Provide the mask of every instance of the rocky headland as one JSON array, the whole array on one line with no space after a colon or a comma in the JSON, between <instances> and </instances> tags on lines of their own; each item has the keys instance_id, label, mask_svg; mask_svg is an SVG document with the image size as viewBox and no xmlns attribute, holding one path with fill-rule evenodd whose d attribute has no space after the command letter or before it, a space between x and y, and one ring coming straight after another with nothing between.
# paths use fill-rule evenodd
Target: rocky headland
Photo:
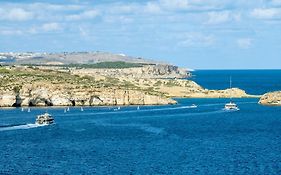
<instances>
[{"instance_id":1,"label":"rocky headland","mask_svg":"<svg viewBox=\"0 0 281 175\"><path fill-rule=\"evenodd\" d=\"M149 59L139 58L127 56L123 54L114 54L102 52L75 52L53 53L36 53L28 52L26 53L0 53L0 84L0 107L39 106L87 106L110 105L156 105L173 104L178 103L171 98L175 97L198 98L226 98L231 96L235 98L250 97L256 97L247 94L245 91L235 88L223 90L208 90L192 81L184 79L190 77L191 73L185 69L170 64L157 62Z\"/></svg>"},{"instance_id":2,"label":"rocky headland","mask_svg":"<svg viewBox=\"0 0 281 175\"><path fill-rule=\"evenodd\" d=\"M170 99L174 97L201 98L226 98L232 96L237 98L248 97L255 97L248 94L244 91L236 88L223 90L209 90L202 87L193 81L176 78L189 76L188 72L180 70L176 66L164 65L151 65L141 67L121 69L115 69L71 68L62 67L26 66L4 66L0 67L0 107L37 106L86 106L109 105L152 105L175 104L176 100ZM173 79L163 79L163 77L173 77Z\"/></svg>"},{"instance_id":3,"label":"rocky headland","mask_svg":"<svg viewBox=\"0 0 281 175\"><path fill-rule=\"evenodd\" d=\"M276 91L274 92L270 92L265 94L260 98L259 103L259 104L271 106L281 106L281 91Z\"/></svg>"}]
</instances>

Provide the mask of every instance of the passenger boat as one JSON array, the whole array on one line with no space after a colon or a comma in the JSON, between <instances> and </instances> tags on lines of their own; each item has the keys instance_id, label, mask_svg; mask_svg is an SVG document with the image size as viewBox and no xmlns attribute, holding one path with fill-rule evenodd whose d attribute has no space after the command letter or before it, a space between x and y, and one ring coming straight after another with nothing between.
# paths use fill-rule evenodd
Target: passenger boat
<instances>
[{"instance_id":1,"label":"passenger boat","mask_svg":"<svg viewBox=\"0 0 281 175\"><path fill-rule=\"evenodd\" d=\"M45 114L39 115L37 116L35 124L42 125L49 125L53 123L54 123L54 119L50 114L46 113Z\"/></svg>"}]
</instances>

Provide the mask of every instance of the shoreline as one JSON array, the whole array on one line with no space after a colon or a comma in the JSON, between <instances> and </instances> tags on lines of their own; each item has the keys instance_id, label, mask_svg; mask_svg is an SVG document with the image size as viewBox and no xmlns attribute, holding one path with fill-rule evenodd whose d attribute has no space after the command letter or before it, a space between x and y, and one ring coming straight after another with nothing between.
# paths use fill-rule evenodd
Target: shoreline
<instances>
[{"instance_id":1,"label":"shoreline","mask_svg":"<svg viewBox=\"0 0 281 175\"><path fill-rule=\"evenodd\" d=\"M176 101L176 103L172 104L141 104L123 105L86 105L68 106L59 106L61 105L53 106L26 106L8 107L0 107L0 109L19 109L23 108L26 109L31 108L29 109L35 108L33 109L44 108L54 108L63 109L68 107L75 108L79 108L84 107L89 108L93 107L106 108L126 107L135 107L156 106L173 106L179 104L177 100L178 99L231 99L226 97L220 98L208 98L200 97L196 98L178 97L173 97L172 100ZM261 98L256 96L254 97L249 97L233 98L231 98L235 100L242 99L259 99ZM264 105L265 106L274 106L272 105ZM279 105L275 105L276 107ZM260 104L258 103L257 101L257 104ZM263 105L263 104L261 104L259 105Z\"/></svg>"}]
</instances>

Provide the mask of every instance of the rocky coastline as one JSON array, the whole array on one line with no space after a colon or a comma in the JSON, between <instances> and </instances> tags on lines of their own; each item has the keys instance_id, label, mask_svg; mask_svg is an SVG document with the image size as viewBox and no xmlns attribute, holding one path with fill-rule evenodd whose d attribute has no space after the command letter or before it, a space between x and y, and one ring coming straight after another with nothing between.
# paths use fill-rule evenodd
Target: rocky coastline
<instances>
[{"instance_id":1,"label":"rocky coastline","mask_svg":"<svg viewBox=\"0 0 281 175\"><path fill-rule=\"evenodd\" d=\"M243 90L235 88L223 90L209 90L202 87L193 81L182 79L178 79L173 76L179 77L188 76L188 72L180 71L177 67L169 66L154 66L138 68L136 70L147 70L145 71L137 71L129 76L125 73L133 68L125 69L96 70L90 69L79 73L66 69L48 69L40 67L20 66L11 67L10 65L5 67L0 67L0 107L40 106L89 106L140 105L165 105L178 103L172 99L176 97L195 98L227 98L231 95L235 98L246 98L257 97L248 94ZM89 72L99 71L101 74L90 74ZM109 76L114 72L119 72L114 76ZM174 78L163 79L165 76Z\"/></svg>"},{"instance_id":2,"label":"rocky coastline","mask_svg":"<svg viewBox=\"0 0 281 175\"><path fill-rule=\"evenodd\" d=\"M259 104L269 106L281 106L281 91L276 91L274 92L270 92L265 94L260 98L259 103Z\"/></svg>"}]
</instances>

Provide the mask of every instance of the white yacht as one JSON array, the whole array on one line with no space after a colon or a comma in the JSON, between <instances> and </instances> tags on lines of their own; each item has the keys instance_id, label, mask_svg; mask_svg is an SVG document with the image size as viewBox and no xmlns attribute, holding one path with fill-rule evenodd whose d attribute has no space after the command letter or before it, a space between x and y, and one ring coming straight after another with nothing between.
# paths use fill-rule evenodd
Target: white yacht
<instances>
[{"instance_id":1,"label":"white yacht","mask_svg":"<svg viewBox=\"0 0 281 175\"><path fill-rule=\"evenodd\" d=\"M42 125L48 125L53 123L54 121L54 119L50 114L46 113L45 114L39 115L37 116L35 124Z\"/></svg>"},{"instance_id":2,"label":"white yacht","mask_svg":"<svg viewBox=\"0 0 281 175\"><path fill-rule=\"evenodd\" d=\"M230 88L231 92L230 97L230 102L226 104L225 105L224 109L226 110L237 111L239 110L239 108L236 103L232 102L232 79L230 76Z\"/></svg>"},{"instance_id":3,"label":"white yacht","mask_svg":"<svg viewBox=\"0 0 281 175\"><path fill-rule=\"evenodd\" d=\"M224 109L227 110L239 110L238 106L236 106L238 105L232 102L229 103L225 104L225 105Z\"/></svg>"}]
</instances>

